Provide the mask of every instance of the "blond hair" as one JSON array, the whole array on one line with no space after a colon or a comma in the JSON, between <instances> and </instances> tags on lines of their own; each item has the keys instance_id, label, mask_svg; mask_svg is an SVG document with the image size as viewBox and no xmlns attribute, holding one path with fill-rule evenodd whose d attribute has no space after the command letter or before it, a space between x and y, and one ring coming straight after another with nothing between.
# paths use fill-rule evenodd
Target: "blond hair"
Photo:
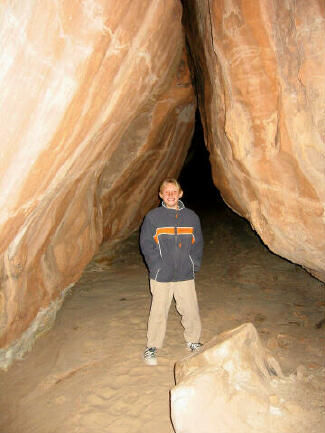
<instances>
[{"instance_id":1,"label":"blond hair","mask_svg":"<svg viewBox=\"0 0 325 433\"><path fill-rule=\"evenodd\" d=\"M174 178L166 178L165 181L164 179L160 185L159 192L162 193L163 189L164 188L166 184L172 184L177 187L180 193L182 192L182 189L178 181Z\"/></svg>"}]
</instances>

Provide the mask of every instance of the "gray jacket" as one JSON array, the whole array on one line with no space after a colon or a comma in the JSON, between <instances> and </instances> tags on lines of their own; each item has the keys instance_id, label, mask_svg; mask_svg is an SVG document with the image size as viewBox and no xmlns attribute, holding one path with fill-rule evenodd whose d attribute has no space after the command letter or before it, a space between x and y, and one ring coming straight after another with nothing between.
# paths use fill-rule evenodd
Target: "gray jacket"
<instances>
[{"instance_id":1,"label":"gray jacket","mask_svg":"<svg viewBox=\"0 0 325 433\"><path fill-rule=\"evenodd\" d=\"M149 211L145 218L141 228L140 237L140 246L150 273L150 278L160 282L183 281L194 279L194 273L200 269L203 247L203 241L199 217L192 210L185 208L184 204L179 200L179 209L177 210L167 208L164 203L159 207Z\"/></svg>"}]
</instances>

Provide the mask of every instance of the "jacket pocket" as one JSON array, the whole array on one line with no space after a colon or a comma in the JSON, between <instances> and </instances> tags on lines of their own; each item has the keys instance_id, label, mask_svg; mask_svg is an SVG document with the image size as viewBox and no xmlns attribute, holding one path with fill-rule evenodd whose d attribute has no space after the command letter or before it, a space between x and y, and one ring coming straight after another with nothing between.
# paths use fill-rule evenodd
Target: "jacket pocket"
<instances>
[{"instance_id":1,"label":"jacket pocket","mask_svg":"<svg viewBox=\"0 0 325 433\"><path fill-rule=\"evenodd\" d=\"M159 282L168 282L173 280L174 276L174 272L173 267L168 265L167 263L163 262L161 267L159 269L155 277L155 280Z\"/></svg>"}]
</instances>

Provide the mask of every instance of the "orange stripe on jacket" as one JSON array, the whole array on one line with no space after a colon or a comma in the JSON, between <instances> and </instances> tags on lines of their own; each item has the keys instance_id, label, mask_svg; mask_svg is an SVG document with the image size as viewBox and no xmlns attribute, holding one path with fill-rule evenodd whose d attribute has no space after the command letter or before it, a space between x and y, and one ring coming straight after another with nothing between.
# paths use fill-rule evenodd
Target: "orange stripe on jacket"
<instances>
[{"instance_id":1,"label":"orange stripe on jacket","mask_svg":"<svg viewBox=\"0 0 325 433\"><path fill-rule=\"evenodd\" d=\"M175 228L173 227L163 227L161 228L157 228L154 237L155 242L158 243L158 236L163 234L174 235L175 235ZM195 243L195 239L193 233L193 227L176 227L177 231L177 235L191 235L192 237L192 244Z\"/></svg>"},{"instance_id":2,"label":"orange stripe on jacket","mask_svg":"<svg viewBox=\"0 0 325 433\"><path fill-rule=\"evenodd\" d=\"M196 243L195 242L195 239L193 233L193 227L177 227L177 234L188 234L192 236L192 244Z\"/></svg>"},{"instance_id":3,"label":"orange stripe on jacket","mask_svg":"<svg viewBox=\"0 0 325 433\"><path fill-rule=\"evenodd\" d=\"M163 234L174 235L175 233L175 228L173 227L161 227L156 229L156 234L154 235L154 239L158 244L158 236Z\"/></svg>"},{"instance_id":4,"label":"orange stripe on jacket","mask_svg":"<svg viewBox=\"0 0 325 433\"><path fill-rule=\"evenodd\" d=\"M192 236L193 232L193 227L177 227L177 234L191 234Z\"/></svg>"}]
</instances>

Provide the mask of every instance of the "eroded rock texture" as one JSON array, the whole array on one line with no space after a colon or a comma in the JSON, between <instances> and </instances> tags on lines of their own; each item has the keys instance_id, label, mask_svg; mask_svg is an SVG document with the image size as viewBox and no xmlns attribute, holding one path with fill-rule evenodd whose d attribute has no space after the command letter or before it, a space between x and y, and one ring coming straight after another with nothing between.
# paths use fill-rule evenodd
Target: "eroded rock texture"
<instances>
[{"instance_id":1,"label":"eroded rock texture","mask_svg":"<svg viewBox=\"0 0 325 433\"><path fill-rule=\"evenodd\" d=\"M185 14L185 25L193 60L199 98L199 105L212 167L214 181L228 205L238 213L251 221L253 227L272 251L311 270L318 278L325 279L325 238L324 219L325 185L325 59L324 2L320 0L254 0L184 0Z\"/></svg>"},{"instance_id":2,"label":"eroded rock texture","mask_svg":"<svg viewBox=\"0 0 325 433\"><path fill-rule=\"evenodd\" d=\"M189 145L194 125L195 100L185 57L180 3L174 0L125 0L118 2L114 0L24 1L6 0L0 5L1 77L0 129L1 139L0 196L0 265L1 269L0 322L0 364L5 365L25 350L33 336L44 327L61 303L63 290L75 282L101 242L125 237L138 226L143 216L154 203L159 182L167 175L178 175Z\"/></svg>"}]
</instances>

